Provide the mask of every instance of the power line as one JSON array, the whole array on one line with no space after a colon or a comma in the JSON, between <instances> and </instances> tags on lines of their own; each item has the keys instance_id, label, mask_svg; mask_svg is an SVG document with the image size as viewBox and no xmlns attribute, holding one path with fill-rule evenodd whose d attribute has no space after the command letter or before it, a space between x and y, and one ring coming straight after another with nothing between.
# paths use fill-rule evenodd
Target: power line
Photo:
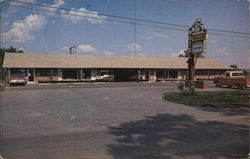
<instances>
[{"instance_id":1,"label":"power line","mask_svg":"<svg viewBox=\"0 0 250 159\"><path fill-rule=\"evenodd\" d=\"M230 31L217 29L209 28L211 29L206 29L208 30L215 31L228 33L241 34L249 35L249 33L243 32Z\"/></svg>"},{"instance_id":2,"label":"power line","mask_svg":"<svg viewBox=\"0 0 250 159\"><path fill-rule=\"evenodd\" d=\"M249 38L249 36L243 37L244 36L232 35L225 34L217 33L211 33L210 31L209 35L223 36L234 37L245 38Z\"/></svg>"},{"instance_id":3,"label":"power line","mask_svg":"<svg viewBox=\"0 0 250 159\"><path fill-rule=\"evenodd\" d=\"M37 11L47 12L52 13L62 14L72 16L76 16L84 18L90 18L100 20L116 22L124 23L128 24L144 26L157 28L162 29L176 30L181 31L187 32L187 30L177 28L173 28L162 26L146 24L140 23L135 22L137 21L132 22L117 20L102 18L95 17L89 16L80 15L67 13L52 11L42 9L38 8L32 8L23 6L19 6L15 5L5 4L1 3L0 5L3 5L13 7L27 9ZM244 38L248 38L250 37L246 37L234 35L223 34L215 33L208 33L212 35L222 36L235 37Z\"/></svg>"},{"instance_id":4,"label":"power line","mask_svg":"<svg viewBox=\"0 0 250 159\"><path fill-rule=\"evenodd\" d=\"M190 26L177 24L169 23L162 22L149 20L134 18L127 17L121 16L112 15L108 14L98 13L98 15L110 17L115 18L137 21L149 23L159 24L164 25L168 25L177 27L181 27L190 28ZM13 0L8 0L6 1L11 1L13 2L25 4L36 5L38 6L50 8L62 10L72 11L72 10L72 9L60 7L56 7L42 4L38 3L25 2L21 1ZM232 31L219 29L209 28L205 28L208 30L219 32L229 33L238 34L242 34L249 35L249 33L245 32ZM95 14L97 13L88 12L90 11L85 11L73 10L74 12L79 12L91 14Z\"/></svg>"}]
</instances>

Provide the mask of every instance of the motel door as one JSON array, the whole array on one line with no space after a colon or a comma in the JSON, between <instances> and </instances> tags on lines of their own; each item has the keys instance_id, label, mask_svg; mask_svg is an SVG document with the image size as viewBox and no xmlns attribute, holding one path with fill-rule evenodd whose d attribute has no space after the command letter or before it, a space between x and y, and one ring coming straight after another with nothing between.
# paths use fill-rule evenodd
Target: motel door
<instances>
[{"instance_id":1,"label":"motel door","mask_svg":"<svg viewBox=\"0 0 250 159\"><path fill-rule=\"evenodd\" d=\"M30 82L34 82L34 74L33 69L28 69L28 81Z\"/></svg>"},{"instance_id":2,"label":"motel door","mask_svg":"<svg viewBox=\"0 0 250 159\"><path fill-rule=\"evenodd\" d=\"M150 72L148 69L146 69L145 74L145 80L149 80Z\"/></svg>"}]
</instances>

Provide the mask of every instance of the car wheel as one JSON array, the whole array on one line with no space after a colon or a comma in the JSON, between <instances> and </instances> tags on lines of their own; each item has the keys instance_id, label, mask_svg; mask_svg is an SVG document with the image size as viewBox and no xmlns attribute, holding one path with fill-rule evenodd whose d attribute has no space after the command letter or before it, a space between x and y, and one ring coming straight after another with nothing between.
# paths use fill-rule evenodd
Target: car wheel
<instances>
[{"instance_id":1,"label":"car wheel","mask_svg":"<svg viewBox=\"0 0 250 159\"><path fill-rule=\"evenodd\" d=\"M241 85L237 85L238 90L239 89L243 89L244 87Z\"/></svg>"},{"instance_id":2,"label":"car wheel","mask_svg":"<svg viewBox=\"0 0 250 159\"><path fill-rule=\"evenodd\" d=\"M214 83L216 84L216 87L221 87L221 84L218 82Z\"/></svg>"}]
</instances>

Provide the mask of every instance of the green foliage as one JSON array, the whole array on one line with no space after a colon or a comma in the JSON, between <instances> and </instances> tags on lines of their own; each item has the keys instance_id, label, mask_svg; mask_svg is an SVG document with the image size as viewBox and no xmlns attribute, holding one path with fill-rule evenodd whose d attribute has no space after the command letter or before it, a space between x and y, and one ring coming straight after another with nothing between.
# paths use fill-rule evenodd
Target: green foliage
<instances>
[{"instance_id":1,"label":"green foliage","mask_svg":"<svg viewBox=\"0 0 250 159\"><path fill-rule=\"evenodd\" d=\"M22 49L18 50L12 46L8 47L10 48L3 48L5 47L0 48L0 54L3 54L4 52L15 53L24 53L24 51Z\"/></svg>"},{"instance_id":2,"label":"green foliage","mask_svg":"<svg viewBox=\"0 0 250 159\"><path fill-rule=\"evenodd\" d=\"M0 48L0 88L1 86L0 90L3 86L4 81L5 83L4 79L5 81L5 76L4 69L2 68L4 56L5 50L4 52L4 48Z\"/></svg>"},{"instance_id":3,"label":"green foliage","mask_svg":"<svg viewBox=\"0 0 250 159\"><path fill-rule=\"evenodd\" d=\"M222 108L227 108L242 107L249 108L249 90L242 90L238 91L212 91L200 92L196 92L194 96L189 93L172 93L166 94L164 98L172 102L188 105L193 106L210 106Z\"/></svg>"},{"instance_id":4,"label":"green foliage","mask_svg":"<svg viewBox=\"0 0 250 159\"><path fill-rule=\"evenodd\" d=\"M184 91L184 82L182 81L177 84L177 88L181 91Z\"/></svg>"},{"instance_id":5,"label":"green foliage","mask_svg":"<svg viewBox=\"0 0 250 159\"><path fill-rule=\"evenodd\" d=\"M3 68L2 67L5 54L5 52L14 53L24 53L24 51L22 50L18 50L12 46L8 47L10 48L3 48L5 47L0 48L0 86L2 86L5 81L5 73Z\"/></svg>"},{"instance_id":6,"label":"green foliage","mask_svg":"<svg viewBox=\"0 0 250 159\"><path fill-rule=\"evenodd\" d=\"M238 69L238 66L235 64L229 66L236 70Z\"/></svg>"},{"instance_id":7,"label":"green foliage","mask_svg":"<svg viewBox=\"0 0 250 159\"><path fill-rule=\"evenodd\" d=\"M189 50L185 50L184 52L178 55L178 57L188 57L189 56L188 51ZM201 53L197 54L194 55L196 59L196 57L199 58L205 58L205 56Z\"/></svg>"}]
</instances>

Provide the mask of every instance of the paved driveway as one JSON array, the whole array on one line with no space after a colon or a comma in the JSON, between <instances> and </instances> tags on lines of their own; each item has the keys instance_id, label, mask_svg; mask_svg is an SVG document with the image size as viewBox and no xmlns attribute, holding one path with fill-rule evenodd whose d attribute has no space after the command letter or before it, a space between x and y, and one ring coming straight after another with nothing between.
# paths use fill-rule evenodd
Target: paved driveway
<instances>
[{"instance_id":1,"label":"paved driveway","mask_svg":"<svg viewBox=\"0 0 250 159\"><path fill-rule=\"evenodd\" d=\"M18 159L22 158L29 159L104 159L141 159L210 158L218 159L231 158L241 158L246 157L249 149L248 144L249 140L248 135L248 112L243 112L228 110L220 110L208 107L204 108L193 107L176 104L171 103L162 99L162 94L172 91L176 91L176 83L135 83L107 83L76 85L51 85L19 87L8 88L0 94L1 103L1 154L8 159Z\"/></svg>"}]
</instances>

